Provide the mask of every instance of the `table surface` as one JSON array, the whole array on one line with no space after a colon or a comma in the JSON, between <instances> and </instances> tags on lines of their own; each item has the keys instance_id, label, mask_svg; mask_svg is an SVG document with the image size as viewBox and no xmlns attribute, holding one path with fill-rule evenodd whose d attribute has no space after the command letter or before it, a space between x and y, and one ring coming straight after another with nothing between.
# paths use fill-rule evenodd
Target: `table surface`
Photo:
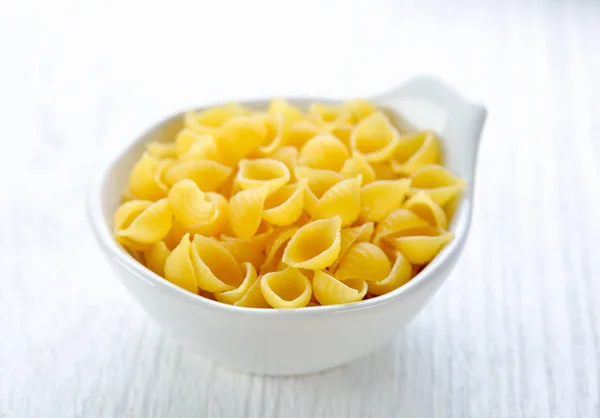
<instances>
[{"instance_id":1,"label":"table surface","mask_svg":"<svg viewBox=\"0 0 600 418\"><path fill-rule=\"evenodd\" d=\"M239 417L600 417L600 257L596 256L600 235L600 3L592 1L448 1L396 2L391 0L335 1L169 2L168 10L146 2L60 0L0 3L0 107L3 191L0 206L0 417ZM110 272L91 237L86 220L84 196L91 177L106 159L154 120L181 108L234 97L305 95L366 96L421 72L434 73L489 109L481 150L472 231L465 251L453 274L422 313L390 344L366 358L328 372L298 378L268 378L236 374L193 355L163 333L134 302Z\"/></svg>"}]
</instances>

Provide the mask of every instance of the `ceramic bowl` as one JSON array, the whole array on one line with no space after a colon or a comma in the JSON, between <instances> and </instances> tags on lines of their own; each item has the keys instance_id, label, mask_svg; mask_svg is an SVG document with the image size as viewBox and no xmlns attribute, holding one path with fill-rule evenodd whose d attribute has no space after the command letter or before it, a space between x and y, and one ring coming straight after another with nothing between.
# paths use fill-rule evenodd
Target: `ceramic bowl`
<instances>
[{"instance_id":1,"label":"ceramic bowl","mask_svg":"<svg viewBox=\"0 0 600 418\"><path fill-rule=\"evenodd\" d=\"M187 292L148 270L129 255L112 237L112 219L128 179L128 173L148 142L173 135L182 125L182 113L176 114L155 125L131 143L109 163L91 188L88 202L91 225L100 247L117 276L151 318L169 333L206 358L240 371L272 375L290 375L316 372L350 362L367 354L391 340L428 302L452 270L462 251L468 234L472 211L473 189L478 146L486 115L485 108L469 102L435 79L423 75L383 94L370 98L374 103L403 116L401 122L418 129L433 129L442 137L446 165L468 181L464 197L449 227L457 235L426 268L407 284L387 294L354 304L314 307L290 310L276 310L241 308L220 303ZM331 98L289 99L294 104L305 109L311 101L335 103ZM250 107L266 107L270 99L241 102Z\"/></svg>"}]
</instances>

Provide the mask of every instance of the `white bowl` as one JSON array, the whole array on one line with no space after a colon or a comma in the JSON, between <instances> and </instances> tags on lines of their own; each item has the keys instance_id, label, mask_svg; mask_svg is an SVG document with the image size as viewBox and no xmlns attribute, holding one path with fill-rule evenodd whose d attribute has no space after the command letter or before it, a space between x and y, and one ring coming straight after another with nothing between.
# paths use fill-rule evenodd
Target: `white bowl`
<instances>
[{"instance_id":1,"label":"white bowl","mask_svg":"<svg viewBox=\"0 0 600 418\"><path fill-rule=\"evenodd\" d=\"M407 284L387 294L354 304L285 310L251 309L231 306L200 297L176 286L145 268L135 260L115 242L111 234L113 214L118 206L132 166L143 151L145 144L165 136L170 137L182 126L182 113L164 120L139 137L112 161L93 185L89 198L89 214L93 230L102 250L116 274L151 317L167 331L207 358L241 371L273 375L288 375L310 373L334 367L360 358L392 339L420 310L430 299L453 268L464 246L470 224L476 160L479 140L486 116L485 108L468 102L433 78L418 77L384 94L371 98L375 104L402 114L403 123L408 123L415 128L436 130L443 140L447 166L468 181L467 190L450 226L456 237L429 265ZM295 104L304 108L312 101L335 103L332 99L290 99ZM242 103L252 107L267 107L268 99Z\"/></svg>"}]
</instances>

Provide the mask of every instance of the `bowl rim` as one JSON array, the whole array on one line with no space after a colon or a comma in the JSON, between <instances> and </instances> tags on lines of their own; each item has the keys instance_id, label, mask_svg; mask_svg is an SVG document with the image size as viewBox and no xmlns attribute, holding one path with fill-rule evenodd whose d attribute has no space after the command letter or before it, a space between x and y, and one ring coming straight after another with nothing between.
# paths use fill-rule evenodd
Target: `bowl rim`
<instances>
[{"instance_id":1,"label":"bowl rim","mask_svg":"<svg viewBox=\"0 0 600 418\"><path fill-rule=\"evenodd\" d=\"M214 309L223 313L265 316L309 316L335 313L339 314L375 308L406 297L413 293L433 279L436 274L446 266L451 265L454 259L458 257L469 233L472 215L474 184L470 185L469 191L463 195L454 219L457 221L450 230L455 234L454 239L440 251L437 256L407 283L385 294L354 303L285 309L253 308L230 305L206 298L183 289L155 273L136 260L122 247L114 239L102 213L102 189L105 181L117 164L151 133L172 120L183 115L184 111L178 111L163 119L146 129L132 141L113 155L93 181L88 190L87 203L88 218L94 236L106 256L117 262L137 278L154 287L157 291L166 292L207 309ZM476 145L473 163L475 167L478 157L479 141L486 115L485 109L466 100L449 88L432 78L427 77L426 81L435 82L438 88L444 89L444 95L452 95L461 102L471 106L479 112L479 128L474 132ZM285 97L290 103L304 103L311 102L334 103L343 101L329 97L297 97ZM243 105L265 105L273 98L269 98L243 99L235 101ZM200 110L219 105L226 102L212 102L195 108ZM471 183L476 180L476 171L474 167ZM376 95L368 99L374 101L384 95ZM411 81L422 81L425 77L417 77Z\"/></svg>"}]
</instances>

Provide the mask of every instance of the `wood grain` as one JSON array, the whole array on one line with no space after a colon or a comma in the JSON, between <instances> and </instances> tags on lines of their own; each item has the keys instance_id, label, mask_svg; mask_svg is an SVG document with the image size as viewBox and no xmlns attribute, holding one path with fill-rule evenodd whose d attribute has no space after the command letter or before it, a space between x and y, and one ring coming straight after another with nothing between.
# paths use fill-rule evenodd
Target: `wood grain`
<instances>
[{"instance_id":1,"label":"wood grain","mask_svg":"<svg viewBox=\"0 0 600 418\"><path fill-rule=\"evenodd\" d=\"M0 5L0 111L2 126L0 227L0 417L193 417L600 417L600 259L597 255L600 231L600 3L592 1L506 1L432 0L400 3L389 0L337 1L170 2L167 9L145 2L40 1L5 2ZM111 275L88 231L84 199L89 180L106 158L154 120L181 108L215 100L264 95L311 94L345 96L368 95L422 71L436 74L488 107L489 115L480 155L472 232L464 254L448 282L413 323L391 344L355 363L318 375L280 379L241 375L206 362L181 348L152 323Z\"/></svg>"}]
</instances>

